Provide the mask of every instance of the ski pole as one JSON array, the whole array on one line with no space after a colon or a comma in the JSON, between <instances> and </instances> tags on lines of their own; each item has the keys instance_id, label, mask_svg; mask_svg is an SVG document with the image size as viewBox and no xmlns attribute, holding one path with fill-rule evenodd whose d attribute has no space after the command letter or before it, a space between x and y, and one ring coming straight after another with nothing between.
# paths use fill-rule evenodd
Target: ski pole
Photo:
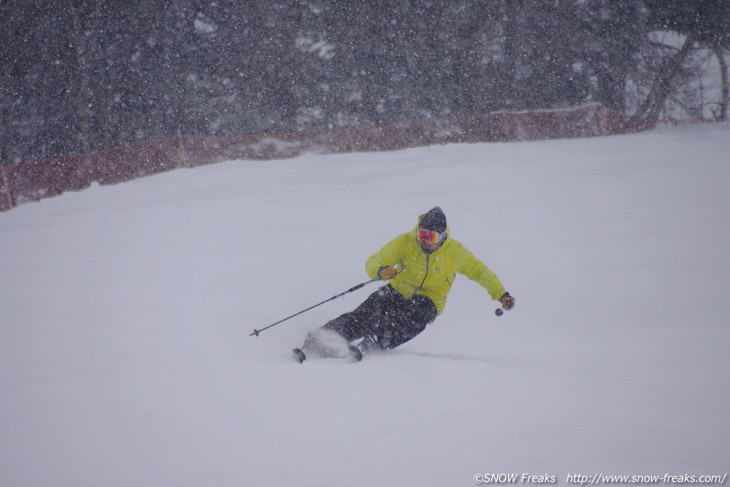
<instances>
[{"instance_id":1,"label":"ski pole","mask_svg":"<svg viewBox=\"0 0 730 487\"><path fill-rule=\"evenodd\" d=\"M312 309L328 302L336 299L361 288L370 283L380 280L380 277L375 277L375 278L357 285L349 289L326 300L321 302L301 311L276 322L265 327L260 329L254 329L252 333L248 336L257 336L263 331L301 314Z\"/></svg>"}]
</instances>

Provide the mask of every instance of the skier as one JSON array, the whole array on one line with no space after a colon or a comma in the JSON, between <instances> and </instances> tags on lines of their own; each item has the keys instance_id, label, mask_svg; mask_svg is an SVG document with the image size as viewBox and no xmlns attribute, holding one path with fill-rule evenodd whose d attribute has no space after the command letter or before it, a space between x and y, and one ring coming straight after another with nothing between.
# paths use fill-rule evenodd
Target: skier
<instances>
[{"instance_id":1,"label":"skier","mask_svg":"<svg viewBox=\"0 0 730 487\"><path fill-rule=\"evenodd\" d=\"M492 299L500 301L503 309L510 310L515 306L515 300L504 288L497 276L460 243L450 237L445 214L439 206L418 217L418 223L412 231L396 237L366 261L365 268L371 278L377 277L389 283L373 293L357 308L334 319L317 330L308 334L301 349L294 349L295 357L301 362L309 354L325 357L338 355L329 336L333 331L341 344L341 337L349 343L363 338L358 347L361 352L392 349L410 340L422 332L444 309L448 293L458 272L477 282L487 290Z\"/></svg>"}]
</instances>

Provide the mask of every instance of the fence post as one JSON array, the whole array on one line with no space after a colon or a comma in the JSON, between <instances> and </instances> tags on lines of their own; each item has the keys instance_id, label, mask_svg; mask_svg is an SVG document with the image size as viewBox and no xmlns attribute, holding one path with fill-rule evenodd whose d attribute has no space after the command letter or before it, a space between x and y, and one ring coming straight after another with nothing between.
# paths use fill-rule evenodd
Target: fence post
<instances>
[{"instance_id":1,"label":"fence post","mask_svg":"<svg viewBox=\"0 0 730 487\"><path fill-rule=\"evenodd\" d=\"M185 148L183 138L179 129L177 135L178 149L178 157L180 161L176 167L180 167L187 168L192 167L187 151Z\"/></svg>"},{"instance_id":2,"label":"fence post","mask_svg":"<svg viewBox=\"0 0 730 487\"><path fill-rule=\"evenodd\" d=\"M7 201L8 210L14 208L12 193L7 178L4 164L0 163L0 174L1 172L3 186Z\"/></svg>"},{"instance_id":3,"label":"fence post","mask_svg":"<svg viewBox=\"0 0 730 487\"><path fill-rule=\"evenodd\" d=\"M351 131L349 126L345 126L345 130L347 137L347 151L349 152L353 152L354 150L354 146Z\"/></svg>"}]
</instances>

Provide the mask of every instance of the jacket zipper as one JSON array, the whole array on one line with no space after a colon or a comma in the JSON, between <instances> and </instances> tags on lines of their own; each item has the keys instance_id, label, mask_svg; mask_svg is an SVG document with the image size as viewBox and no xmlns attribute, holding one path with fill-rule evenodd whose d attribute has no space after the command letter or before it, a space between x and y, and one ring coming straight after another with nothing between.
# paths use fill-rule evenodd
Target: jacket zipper
<instances>
[{"instance_id":1,"label":"jacket zipper","mask_svg":"<svg viewBox=\"0 0 730 487\"><path fill-rule=\"evenodd\" d=\"M424 285L429 273L430 255L432 254L427 254L426 257L427 257L426 264L426 272L422 281L418 288L413 292L414 295L418 293L418 291L420 291Z\"/></svg>"}]
</instances>

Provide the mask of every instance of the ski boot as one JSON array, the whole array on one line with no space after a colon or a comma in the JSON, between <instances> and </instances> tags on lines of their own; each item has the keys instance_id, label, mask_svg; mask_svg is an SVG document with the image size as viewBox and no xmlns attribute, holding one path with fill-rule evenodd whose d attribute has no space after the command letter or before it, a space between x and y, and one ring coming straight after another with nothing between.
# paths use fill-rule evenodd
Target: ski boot
<instances>
[{"instance_id":1,"label":"ski boot","mask_svg":"<svg viewBox=\"0 0 730 487\"><path fill-rule=\"evenodd\" d=\"M363 355L375 352L379 352L383 350L383 348L380 343L379 337L375 335L366 335L363 339L358 345L358 348Z\"/></svg>"}]
</instances>

